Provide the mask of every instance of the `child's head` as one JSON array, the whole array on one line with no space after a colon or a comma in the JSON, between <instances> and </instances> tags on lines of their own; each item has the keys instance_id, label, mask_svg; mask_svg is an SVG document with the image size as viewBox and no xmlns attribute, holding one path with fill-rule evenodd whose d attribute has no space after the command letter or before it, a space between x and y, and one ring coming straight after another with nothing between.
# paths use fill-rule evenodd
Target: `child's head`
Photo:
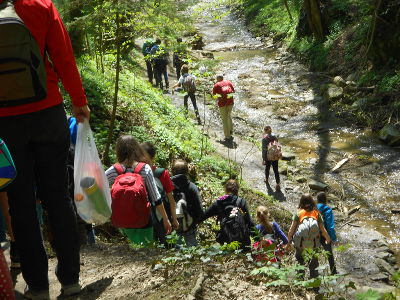
<instances>
[{"instance_id":1,"label":"child's head","mask_svg":"<svg viewBox=\"0 0 400 300\"><path fill-rule=\"evenodd\" d=\"M314 200L310 194L305 194L301 196L300 202L298 208L300 209L304 209L308 211L310 211L314 210L316 205Z\"/></svg>"},{"instance_id":2,"label":"child's head","mask_svg":"<svg viewBox=\"0 0 400 300\"><path fill-rule=\"evenodd\" d=\"M225 190L227 194L238 195L238 192L240 187L238 182L234 179L230 179L226 182L225 186Z\"/></svg>"},{"instance_id":3,"label":"child's head","mask_svg":"<svg viewBox=\"0 0 400 300\"><path fill-rule=\"evenodd\" d=\"M130 135L122 135L117 139L116 146L116 154L118 162L129 166L136 162L141 162L150 163L150 160L147 154L143 149L139 143Z\"/></svg>"},{"instance_id":4,"label":"child's head","mask_svg":"<svg viewBox=\"0 0 400 300\"><path fill-rule=\"evenodd\" d=\"M179 37L176 39L177 43L181 43L182 42L182 38Z\"/></svg>"},{"instance_id":5,"label":"child's head","mask_svg":"<svg viewBox=\"0 0 400 300\"><path fill-rule=\"evenodd\" d=\"M187 162L181 159L176 159L178 160L175 160L172 167L172 171L173 175L180 175L178 174L188 175L189 170Z\"/></svg>"},{"instance_id":6,"label":"child's head","mask_svg":"<svg viewBox=\"0 0 400 300\"><path fill-rule=\"evenodd\" d=\"M320 192L319 194L318 192L317 199L317 203L319 203L326 204L327 202L327 198L325 193L324 192Z\"/></svg>"},{"instance_id":7,"label":"child's head","mask_svg":"<svg viewBox=\"0 0 400 300\"><path fill-rule=\"evenodd\" d=\"M271 134L272 130L271 126L265 126L264 129L264 133L267 134Z\"/></svg>"},{"instance_id":8,"label":"child's head","mask_svg":"<svg viewBox=\"0 0 400 300\"><path fill-rule=\"evenodd\" d=\"M181 69L181 73L184 74L189 73L189 70L188 65L184 64L185 65L182 65Z\"/></svg>"},{"instance_id":9,"label":"child's head","mask_svg":"<svg viewBox=\"0 0 400 300\"><path fill-rule=\"evenodd\" d=\"M157 150L153 143L149 142L145 142L141 144L142 148L146 151L149 156L150 159L153 160L154 160L155 156L156 156L156 152Z\"/></svg>"},{"instance_id":10,"label":"child's head","mask_svg":"<svg viewBox=\"0 0 400 300\"><path fill-rule=\"evenodd\" d=\"M270 213L267 207L263 206L258 206L256 210L256 214L257 218L260 223L268 222L270 219Z\"/></svg>"},{"instance_id":11,"label":"child's head","mask_svg":"<svg viewBox=\"0 0 400 300\"><path fill-rule=\"evenodd\" d=\"M224 80L224 76L222 74L218 74L216 77L216 81L219 82Z\"/></svg>"},{"instance_id":12,"label":"child's head","mask_svg":"<svg viewBox=\"0 0 400 300\"><path fill-rule=\"evenodd\" d=\"M161 43L161 39L159 38L157 38L155 42L156 44L160 45Z\"/></svg>"}]
</instances>

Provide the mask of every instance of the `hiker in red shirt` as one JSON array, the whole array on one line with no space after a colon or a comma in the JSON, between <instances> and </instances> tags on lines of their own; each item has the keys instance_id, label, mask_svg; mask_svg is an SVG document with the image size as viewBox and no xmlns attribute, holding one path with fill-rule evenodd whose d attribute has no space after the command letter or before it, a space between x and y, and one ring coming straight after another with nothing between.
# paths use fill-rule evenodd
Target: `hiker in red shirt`
<instances>
[{"instance_id":1,"label":"hiker in red shirt","mask_svg":"<svg viewBox=\"0 0 400 300\"><path fill-rule=\"evenodd\" d=\"M0 135L6 142L13 156L18 174L14 182L7 187L13 229L20 256L22 273L27 285L24 296L28 299L49 299L48 263L36 211L35 184L38 189L38 195L47 211L53 238L53 244L58 260L56 273L61 285L61 294L66 296L80 293L79 276L80 269L79 256L79 248L76 219L71 200L68 195L67 187L66 164L70 141L66 115L62 104L63 100L58 87L59 79L72 99L72 110L78 122L82 122L84 118L89 119L90 113L68 34L60 17L51 0L26 0L4 1L0 0L0 11L9 13L13 8L29 30L37 44L36 49L39 57L35 60L38 65L44 61L46 77L43 81L47 92L43 96L30 101L21 101L6 104L0 103ZM7 35L8 26L14 26L13 30L17 30L18 22L4 26L0 21L0 43L8 42L3 39L13 39L13 35ZM18 91L0 87L0 100L15 97ZM36 87L37 81L32 79L33 83L28 80L18 82L22 89L27 89L24 85L30 84ZM8 59L6 49L0 47L0 61ZM22 42L17 50L24 52L25 46ZM10 84L16 84L11 77L5 78ZM0 67L6 67L3 62Z\"/></svg>"},{"instance_id":2,"label":"hiker in red shirt","mask_svg":"<svg viewBox=\"0 0 400 300\"><path fill-rule=\"evenodd\" d=\"M234 88L232 84L229 80L225 80L221 74L216 77L217 82L215 84L213 88L213 95L218 97L217 103L219 107L221 119L223 124L224 134L226 141L232 141L233 139L232 135L233 131L233 126L231 114L234 102L231 94L235 92Z\"/></svg>"}]
</instances>

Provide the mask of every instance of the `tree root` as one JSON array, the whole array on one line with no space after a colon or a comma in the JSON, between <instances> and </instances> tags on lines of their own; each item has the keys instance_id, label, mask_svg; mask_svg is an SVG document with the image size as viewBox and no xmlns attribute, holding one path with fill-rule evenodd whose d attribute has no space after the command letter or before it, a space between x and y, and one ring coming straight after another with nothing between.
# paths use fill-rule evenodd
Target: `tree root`
<instances>
[{"instance_id":1,"label":"tree root","mask_svg":"<svg viewBox=\"0 0 400 300\"><path fill-rule=\"evenodd\" d=\"M200 293L202 289L202 286L204 282L207 278L206 274L202 273L201 273L198 278L194 287L189 295L188 294L187 300L195 300L200 299L199 296Z\"/></svg>"}]
</instances>

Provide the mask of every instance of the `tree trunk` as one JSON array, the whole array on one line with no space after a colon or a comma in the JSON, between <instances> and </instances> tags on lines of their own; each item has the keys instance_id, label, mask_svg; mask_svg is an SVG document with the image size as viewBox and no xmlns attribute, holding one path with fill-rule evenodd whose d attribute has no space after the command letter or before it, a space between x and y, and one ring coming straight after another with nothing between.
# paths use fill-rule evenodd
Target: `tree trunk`
<instances>
[{"instance_id":1,"label":"tree trunk","mask_svg":"<svg viewBox=\"0 0 400 300\"><path fill-rule=\"evenodd\" d=\"M319 0L304 0L303 4L307 18L308 24L314 36L317 40L323 40L324 38L324 33L325 31L323 26L322 17L319 4Z\"/></svg>"},{"instance_id":2,"label":"tree trunk","mask_svg":"<svg viewBox=\"0 0 400 300\"><path fill-rule=\"evenodd\" d=\"M372 61L374 66L379 67L385 66L387 64L393 66L400 62L400 0L375 0L374 9L374 14L371 22L371 26L367 51L368 56Z\"/></svg>"},{"instance_id":3,"label":"tree trunk","mask_svg":"<svg viewBox=\"0 0 400 300\"><path fill-rule=\"evenodd\" d=\"M284 4L285 6L291 21L293 21L293 20L290 10L287 0L283 0L284 2Z\"/></svg>"},{"instance_id":4,"label":"tree trunk","mask_svg":"<svg viewBox=\"0 0 400 300\"><path fill-rule=\"evenodd\" d=\"M115 125L116 113L117 108L118 104L119 79L120 71L121 48L120 39L120 17L119 12L118 1L117 1L116 24L116 49L117 51L116 56L117 56L116 60L115 81L115 87L113 101L113 105L108 136L107 141L105 147L103 158L103 163L106 165L110 165L109 153L111 144L113 140L113 133Z\"/></svg>"}]
</instances>

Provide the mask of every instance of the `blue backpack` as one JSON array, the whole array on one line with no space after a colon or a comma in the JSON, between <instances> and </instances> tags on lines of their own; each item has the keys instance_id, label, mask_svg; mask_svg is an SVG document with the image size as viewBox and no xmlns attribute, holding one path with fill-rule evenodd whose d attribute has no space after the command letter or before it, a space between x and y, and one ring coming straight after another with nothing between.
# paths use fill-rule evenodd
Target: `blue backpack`
<instances>
[{"instance_id":1,"label":"blue backpack","mask_svg":"<svg viewBox=\"0 0 400 300\"><path fill-rule=\"evenodd\" d=\"M15 178L17 174L16 168L8 149L6 145L2 139L0 139L0 189L3 188L12 182Z\"/></svg>"}]
</instances>

